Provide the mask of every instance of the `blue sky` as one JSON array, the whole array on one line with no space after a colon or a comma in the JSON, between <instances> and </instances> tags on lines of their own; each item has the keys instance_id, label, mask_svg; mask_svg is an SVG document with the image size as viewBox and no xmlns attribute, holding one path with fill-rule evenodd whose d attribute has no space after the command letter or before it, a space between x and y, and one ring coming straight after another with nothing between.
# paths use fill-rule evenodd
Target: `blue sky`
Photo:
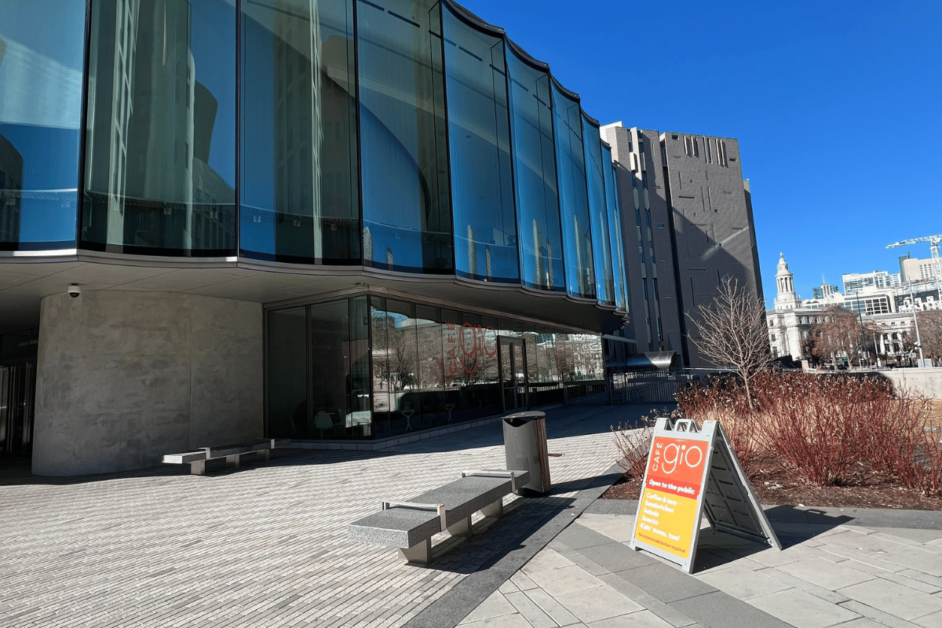
<instances>
[{"instance_id":1,"label":"blue sky","mask_svg":"<svg viewBox=\"0 0 942 628\"><path fill-rule=\"evenodd\" d=\"M843 272L899 271L898 256L910 251L914 257L929 257L928 244L886 250L886 245L900 240L942 233L942 198L936 193L942 182L942 3L938 0L862 1L732 2L595 0L576 4L557 0L463 0L462 4L482 18L506 29L510 37L535 57L549 63L556 78L581 95L586 112L604 123L622 120L626 126L739 138L744 178L750 178L764 290L769 301L775 296L774 274L779 252L785 252L800 294L808 299L823 276L838 286Z\"/></svg>"}]
</instances>

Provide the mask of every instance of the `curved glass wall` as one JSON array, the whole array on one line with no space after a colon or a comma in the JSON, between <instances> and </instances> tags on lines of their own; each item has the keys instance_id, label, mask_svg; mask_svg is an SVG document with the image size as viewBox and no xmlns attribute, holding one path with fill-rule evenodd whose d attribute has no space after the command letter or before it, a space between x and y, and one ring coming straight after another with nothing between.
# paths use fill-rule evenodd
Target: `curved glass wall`
<instances>
[{"instance_id":1,"label":"curved glass wall","mask_svg":"<svg viewBox=\"0 0 942 628\"><path fill-rule=\"evenodd\" d=\"M610 163L606 164L603 160L599 126L583 115L582 120L588 196L592 239L595 244L593 251L596 297L601 304L616 305L612 252L609 230L608 210L603 171Z\"/></svg>"},{"instance_id":2,"label":"curved glass wall","mask_svg":"<svg viewBox=\"0 0 942 628\"><path fill-rule=\"evenodd\" d=\"M531 288L562 292L566 291L566 277L564 267L555 153L549 72L537 68L525 61L512 46L508 46L507 64L510 80L510 92L513 158L518 229L520 243L519 252L524 285Z\"/></svg>"},{"instance_id":3,"label":"curved glass wall","mask_svg":"<svg viewBox=\"0 0 942 628\"><path fill-rule=\"evenodd\" d=\"M453 268L453 251L441 32L441 9L438 0L360 0L357 5L357 39L363 219L362 254L365 264L389 270L448 274Z\"/></svg>"},{"instance_id":4,"label":"curved glass wall","mask_svg":"<svg viewBox=\"0 0 942 628\"><path fill-rule=\"evenodd\" d=\"M241 41L240 252L246 256L286 261L337 264L360 263L359 193L357 155L353 1L313 2L309 0L242 2Z\"/></svg>"},{"instance_id":5,"label":"curved glass wall","mask_svg":"<svg viewBox=\"0 0 942 628\"><path fill-rule=\"evenodd\" d=\"M612 255L614 256L613 269L613 283L617 309L628 312L627 292L627 281L625 267L624 248L622 238L620 208L618 198L614 167L612 156L612 148L602 143L602 168L608 212L609 235Z\"/></svg>"},{"instance_id":6,"label":"curved glass wall","mask_svg":"<svg viewBox=\"0 0 942 628\"><path fill-rule=\"evenodd\" d=\"M235 253L235 7L230 0L93 0L92 5L84 196L80 238L84 247L117 252L212 256Z\"/></svg>"},{"instance_id":7,"label":"curved glass wall","mask_svg":"<svg viewBox=\"0 0 942 628\"><path fill-rule=\"evenodd\" d=\"M33 250L74 248L76 236L85 24L85 2L0 0L0 250Z\"/></svg>"},{"instance_id":8,"label":"curved glass wall","mask_svg":"<svg viewBox=\"0 0 942 628\"><path fill-rule=\"evenodd\" d=\"M490 281L519 281L516 225L511 157L507 86L503 39L480 31L464 21L445 4L443 22L451 177L455 240L455 263L458 275Z\"/></svg>"},{"instance_id":9,"label":"curved glass wall","mask_svg":"<svg viewBox=\"0 0 942 628\"><path fill-rule=\"evenodd\" d=\"M564 93L554 81L552 88L558 180L568 293L574 297L595 298L596 292L587 189L585 160L583 147L582 114L578 100Z\"/></svg>"}]
</instances>

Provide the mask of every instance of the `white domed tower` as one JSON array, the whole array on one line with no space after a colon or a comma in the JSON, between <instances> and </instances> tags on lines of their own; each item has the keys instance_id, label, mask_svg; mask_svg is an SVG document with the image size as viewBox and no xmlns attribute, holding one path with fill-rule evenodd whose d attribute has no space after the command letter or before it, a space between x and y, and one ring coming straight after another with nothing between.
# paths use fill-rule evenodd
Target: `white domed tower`
<instances>
[{"instance_id":1,"label":"white domed tower","mask_svg":"<svg viewBox=\"0 0 942 628\"><path fill-rule=\"evenodd\" d=\"M780 253L780 259L777 266L776 283L777 281L777 295L774 302L775 310L790 310L800 307L801 301L799 296L795 293L793 277L793 273L788 269L788 265L784 258L783 253Z\"/></svg>"}]
</instances>

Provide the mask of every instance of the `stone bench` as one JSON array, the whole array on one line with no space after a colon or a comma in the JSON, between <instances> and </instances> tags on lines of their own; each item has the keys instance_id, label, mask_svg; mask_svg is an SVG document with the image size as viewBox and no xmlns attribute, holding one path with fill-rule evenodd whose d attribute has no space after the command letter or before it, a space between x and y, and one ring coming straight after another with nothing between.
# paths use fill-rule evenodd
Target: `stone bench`
<instances>
[{"instance_id":1,"label":"stone bench","mask_svg":"<svg viewBox=\"0 0 942 628\"><path fill-rule=\"evenodd\" d=\"M500 517L503 513L503 497L515 491L517 487L529 483L529 473L525 471L464 471L460 479L402 502L383 501L381 511L350 524L347 538L399 549L402 556L409 562L427 564L431 557L431 538L436 534L446 530L453 536L469 536L471 532L471 516L480 510L486 517Z\"/></svg>"},{"instance_id":2,"label":"stone bench","mask_svg":"<svg viewBox=\"0 0 942 628\"><path fill-rule=\"evenodd\" d=\"M271 448L286 447L291 443L290 439L261 439L245 443L208 447L203 447L197 451L178 454L172 454L164 455L162 462L166 464L191 464L191 474L204 475L206 462L213 459L226 458L226 468L239 468L242 455L255 453L258 460L268 461Z\"/></svg>"}]
</instances>

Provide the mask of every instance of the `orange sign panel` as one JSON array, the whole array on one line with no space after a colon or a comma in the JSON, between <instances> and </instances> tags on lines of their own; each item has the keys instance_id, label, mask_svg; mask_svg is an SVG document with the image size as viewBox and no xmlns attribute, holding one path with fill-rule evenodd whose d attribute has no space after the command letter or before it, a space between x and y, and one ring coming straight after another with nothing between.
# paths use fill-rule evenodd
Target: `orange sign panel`
<instances>
[{"instance_id":1,"label":"orange sign panel","mask_svg":"<svg viewBox=\"0 0 942 628\"><path fill-rule=\"evenodd\" d=\"M635 523L634 538L677 557L684 561L689 561L695 532L699 526L700 512L699 501L706 479L706 465L709 442L703 441L656 436L651 446L644 486L640 497L639 514Z\"/></svg>"}]
</instances>

